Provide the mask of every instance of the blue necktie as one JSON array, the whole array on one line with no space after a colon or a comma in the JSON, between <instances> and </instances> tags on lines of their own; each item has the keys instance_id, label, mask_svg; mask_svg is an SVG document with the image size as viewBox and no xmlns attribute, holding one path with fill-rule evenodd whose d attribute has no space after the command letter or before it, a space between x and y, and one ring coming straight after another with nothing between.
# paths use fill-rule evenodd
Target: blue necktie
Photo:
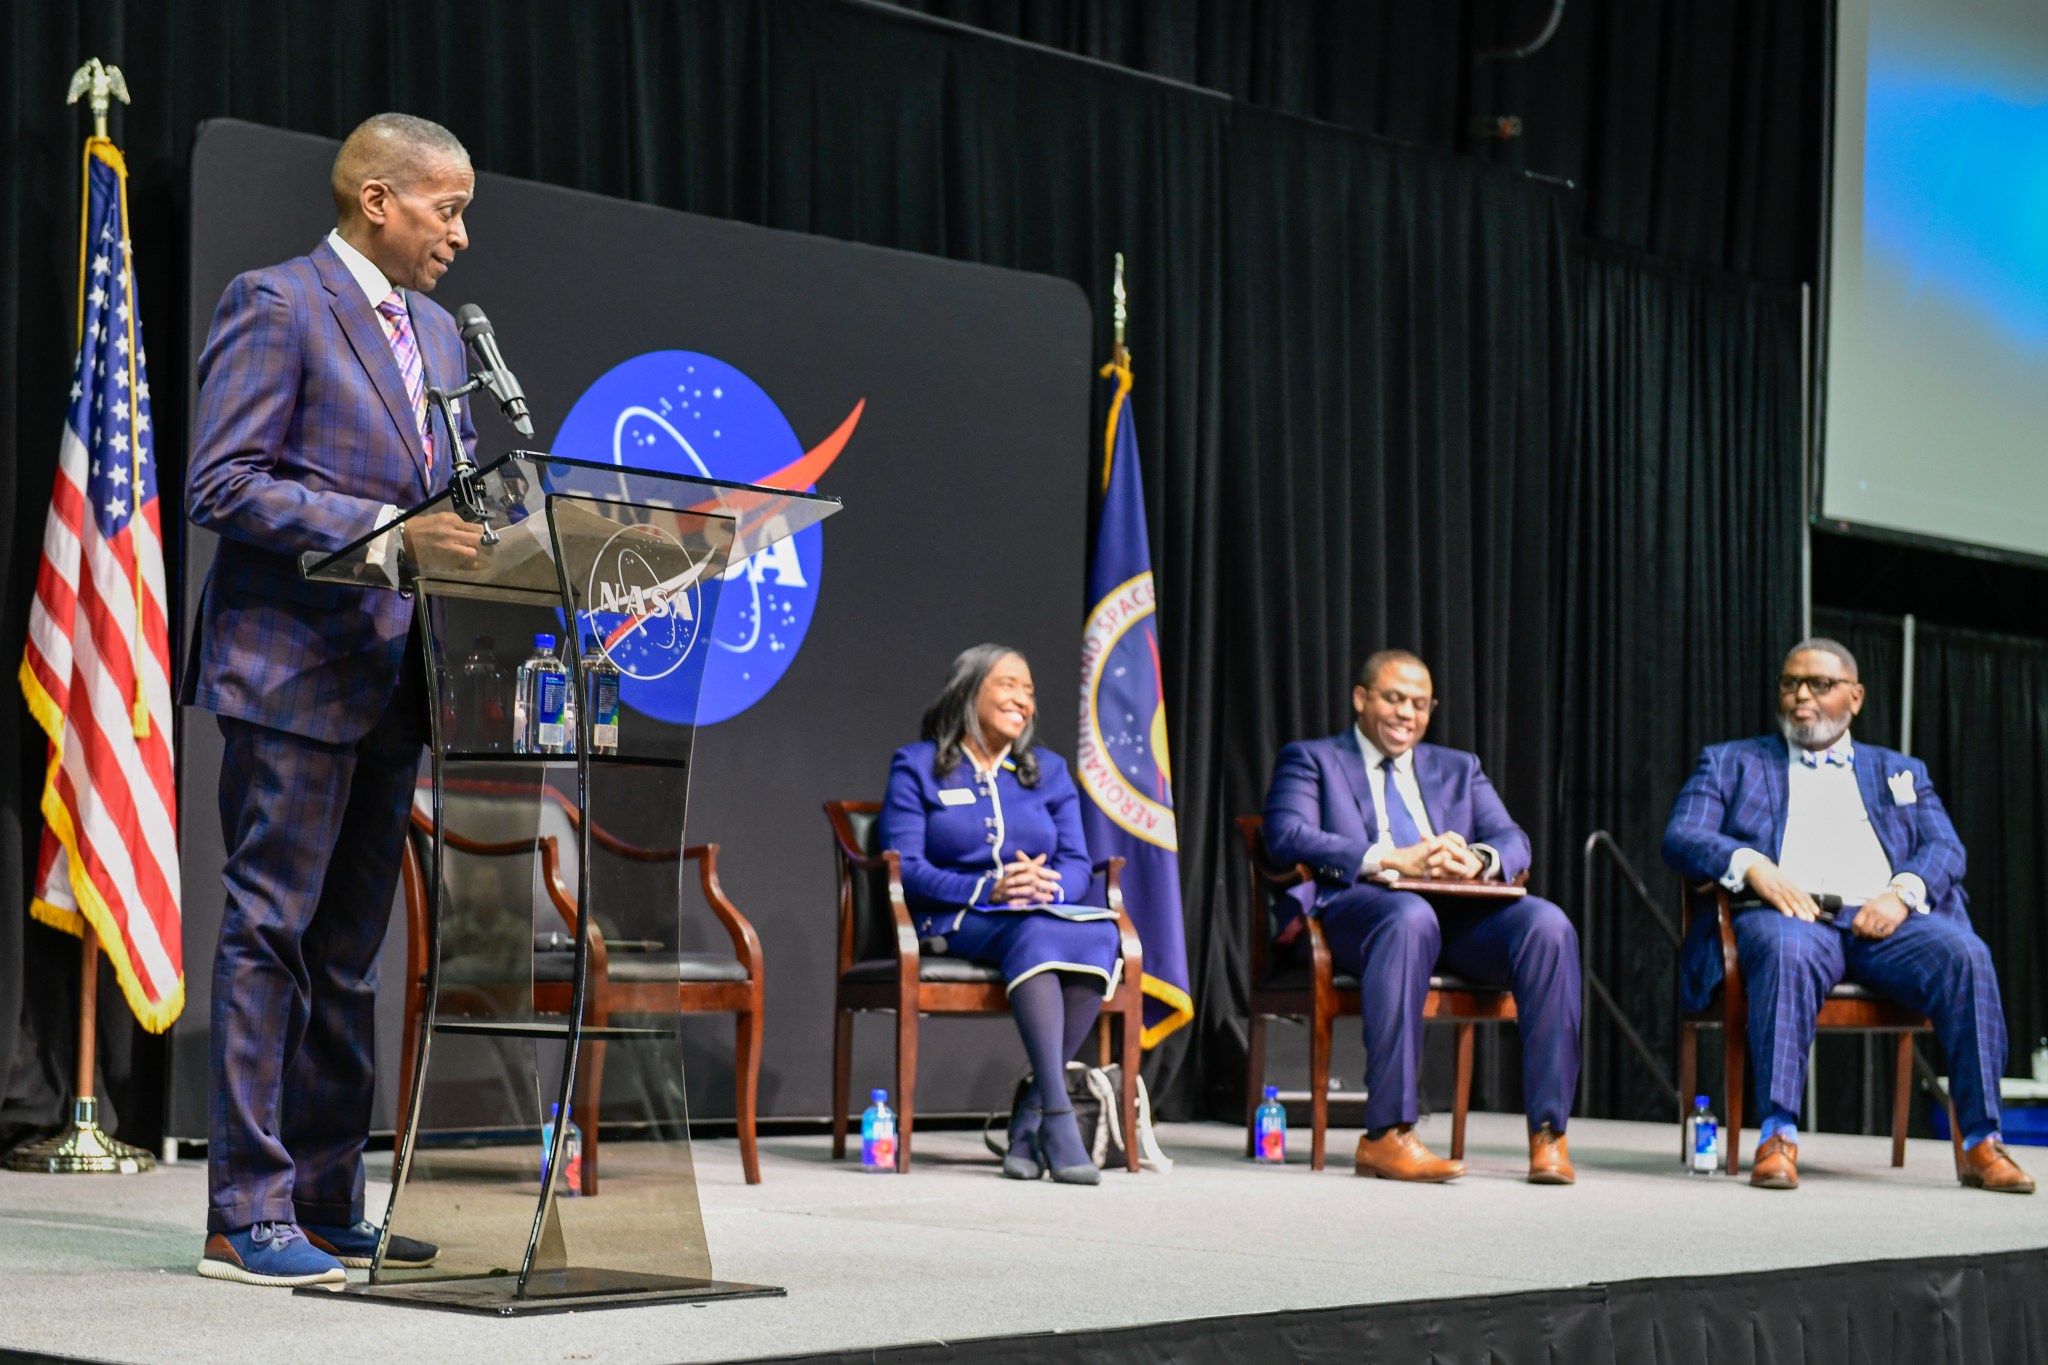
<instances>
[{"instance_id":1,"label":"blue necktie","mask_svg":"<svg viewBox=\"0 0 2048 1365\"><path fill-rule=\"evenodd\" d=\"M1395 758L1384 758L1381 765L1385 775L1383 798L1387 817L1387 837L1396 848L1407 848L1422 842L1423 837L1397 787L1395 779Z\"/></svg>"}]
</instances>

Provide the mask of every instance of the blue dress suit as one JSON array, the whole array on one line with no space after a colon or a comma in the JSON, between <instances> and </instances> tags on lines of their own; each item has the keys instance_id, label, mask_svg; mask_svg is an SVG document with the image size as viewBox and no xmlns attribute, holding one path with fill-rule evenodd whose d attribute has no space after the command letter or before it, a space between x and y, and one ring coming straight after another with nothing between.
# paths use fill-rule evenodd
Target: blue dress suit
<instances>
[{"instance_id":1,"label":"blue dress suit","mask_svg":"<svg viewBox=\"0 0 2048 1365\"><path fill-rule=\"evenodd\" d=\"M1998 984L1988 950L1971 928L1963 885L1967 855L1922 763L1896 751L1857 741L1852 765L1867 817L1894 874L1912 873L1925 882L1928 914L1909 914L1888 939L1853 936L1846 913L1837 927L1794 920L1769 907L1737 915L1736 938L1749 1004L1749 1038L1757 1098L1765 1119L1790 1120L1803 1105L1806 1065L1817 1012L1828 991L1847 978L1929 1016L1949 1061L1959 1121L1970 1145L1997 1129L2007 1038ZM1768 735L1706 747L1676 800L1663 841L1664 860L1683 876L1700 881L1720 881L1741 847L1780 860L1788 807L1790 749L1781 736ZM1697 916L1681 952L1680 1005L1688 1011L1704 1008L1723 978L1723 966L1713 918Z\"/></svg>"},{"instance_id":2,"label":"blue dress suit","mask_svg":"<svg viewBox=\"0 0 2048 1365\"><path fill-rule=\"evenodd\" d=\"M446 484L447 434L437 430L432 472L396 358L362 287L325 239L310 255L236 278L221 297L200 362L200 394L188 480L188 516L222 537L203 598L183 699L217 713L225 745L220 791L226 902L212 982L208 1230L223 1233L265 1221L351 1225L363 1215L362 1149L371 1115L375 957L387 926L426 719L418 661L407 659L412 600L394 593L303 580L299 552L335 550L373 530L383 505L406 509ZM466 371L458 330L445 310L411 290L406 297L428 384L460 382Z\"/></svg>"},{"instance_id":3,"label":"blue dress suit","mask_svg":"<svg viewBox=\"0 0 2048 1365\"><path fill-rule=\"evenodd\" d=\"M1355 730L1289 745L1280 752L1266 799L1263 823L1268 850L1277 861L1309 865L1317 880L1295 897L1297 910L1320 918L1336 967L1360 978L1367 1067L1367 1129L1415 1122L1422 1041L1422 1009L1433 970L1441 969L1488 985L1510 987L1515 995L1523 1048L1524 1093L1530 1127L1564 1132L1578 1075L1581 979L1575 930L1556 904L1530 895L1502 906L1398 891L1360 878L1363 860L1380 835L1365 763ZM1414 746L1414 773L1432 829L1491 846L1499 855L1499 876L1511 880L1530 866L1530 841L1512 819L1473 754L1424 743ZM1400 800L1389 781L1384 799Z\"/></svg>"},{"instance_id":4,"label":"blue dress suit","mask_svg":"<svg viewBox=\"0 0 2048 1365\"><path fill-rule=\"evenodd\" d=\"M924 741L901 748L893 757L878 834L883 846L899 852L906 899L923 951L999 967L1008 988L1047 970L1102 977L1105 998L1112 994L1120 973L1120 936L1111 910L1083 903L1091 887L1092 867L1081 825L1078 795L1065 761L1043 749L1035 749L1040 775L1035 788L1022 785L1013 760L1004 759L992 779L964 758L943 775L934 774L936 745ZM991 897L1005 863L1042 855L1060 878L1063 895L1058 903L1017 907L996 905Z\"/></svg>"}]
</instances>

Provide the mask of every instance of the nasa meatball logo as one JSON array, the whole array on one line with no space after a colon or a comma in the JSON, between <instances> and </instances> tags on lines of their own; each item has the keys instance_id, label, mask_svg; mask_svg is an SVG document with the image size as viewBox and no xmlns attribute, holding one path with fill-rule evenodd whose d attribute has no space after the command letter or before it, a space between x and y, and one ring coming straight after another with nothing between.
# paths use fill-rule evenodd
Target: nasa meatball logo
<instances>
[{"instance_id":1,"label":"nasa meatball logo","mask_svg":"<svg viewBox=\"0 0 2048 1365\"><path fill-rule=\"evenodd\" d=\"M704 613L704 596L700 579L710 563L704 555L693 556L669 531L650 523L623 526L609 538L594 558L580 615L584 629L595 636L602 653L628 678L651 684L674 673L691 656L697 644Z\"/></svg>"},{"instance_id":2,"label":"nasa meatball logo","mask_svg":"<svg viewBox=\"0 0 2048 1365\"><path fill-rule=\"evenodd\" d=\"M1083 721L1075 765L1081 783L1110 820L1134 836L1167 850L1177 850L1177 829L1172 808L1163 685L1156 634L1154 578L1148 570L1109 591L1090 615L1084 631L1082 670Z\"/></svg>"},{"instance_id":3,"label":"nasa meatball logo","mask_svg":"<svg viewBox=\"0 0 2048 1365\"><path fill-rule=\"evenodd\" d=\"M604 650L622 670L622 702L671 723L714 724L739 715L765 698L794 663L816 611L824 567L822 526L813 525L736 563L709 581L678 580L676 542L651 526L625 528L608 544L592 573L588 603L599 614ZM836 430L808 450L772 398L742 370L716 357L687 350L643 353L607 371L576 401L553 445L555 455L593 463L810 492L850 439L865 406L860 400ZM689 685L696 670L681 668L699 650L702 662L701 692ZM668 543L655 549L647 535L662 535Z\"/></svg>"}]
</instances>

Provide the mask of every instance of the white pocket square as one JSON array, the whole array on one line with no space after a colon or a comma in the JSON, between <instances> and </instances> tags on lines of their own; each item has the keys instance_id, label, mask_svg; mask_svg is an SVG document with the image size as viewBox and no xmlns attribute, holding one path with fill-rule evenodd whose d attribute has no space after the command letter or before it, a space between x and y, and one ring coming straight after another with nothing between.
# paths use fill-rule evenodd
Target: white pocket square
<instances>
[{"instance_id":1,"label":"white pocket square","mask_svg":"<svg viewBox=\"0 0 2048 1365\"><path fill-rule=\"evenodd\" d=\"M1893 774L1887 780L1893 801L1895 805L1905 805L1917 802L1917 794L1912 772L1908 770Z\"/></svg>"}]
</instances>

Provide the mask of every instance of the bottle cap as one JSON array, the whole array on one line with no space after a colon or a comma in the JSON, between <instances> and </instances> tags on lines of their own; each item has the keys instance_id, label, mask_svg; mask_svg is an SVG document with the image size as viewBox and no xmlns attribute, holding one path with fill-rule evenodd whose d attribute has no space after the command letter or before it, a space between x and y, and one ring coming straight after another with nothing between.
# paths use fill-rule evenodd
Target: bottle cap
<instances>
[{"instance_id":1,"label":"bottle cap","mask_svg":"<svg viewBox=\"0 0 2048 1365\"><path fill-rule=\"evenodd\" d=\"M554 650L556 644L555 636L549 633L536 633L533 638L533 644L536 649Z\"/></svg>"},{"instance_id":2,"label":"bottle cap","mask_svg":"<svg viewBox=\"0 0 2048 1365\"><path fill-rule=\"evenodd\" d=\"M1265 1100L1277 1100L1278 1090L1276 1085L1266 1085L1263 1092Z\"/></svg>"},{"instance_id":3,"label":"bottle cap","mask_svg":"<svg viewBox=\"0 0 2048 1365\"><path fill-rule=\"evenodd\" d=\"M1710 1101L1708 1096L1704 1095L1698 1095L1695 1099L1696 1107L1704 1108L1709 1106Z\"/></svg>"},{"instance_id":4,"label":"bottle cap","mask_svg":"<svg viewBox=\"0 0 2048 1365\"><path fill-rule=\"evenodd\" d=\"M871 1100L876 1103L885 1103L887 1096L887 1089L879 1088L871 1090Z\"/></svg>"},{"instance_id":5,"label":"bottle cap","mask_svg":"<svg viewBox=\"0 0 2048 1365\"><path fill-rule=\"evenodd\" d=\"M586 633L583 638L582 647L585 654L596 654L599 650L599 645L597 637L591 633Z\"/></svg>"}]
</instances>

